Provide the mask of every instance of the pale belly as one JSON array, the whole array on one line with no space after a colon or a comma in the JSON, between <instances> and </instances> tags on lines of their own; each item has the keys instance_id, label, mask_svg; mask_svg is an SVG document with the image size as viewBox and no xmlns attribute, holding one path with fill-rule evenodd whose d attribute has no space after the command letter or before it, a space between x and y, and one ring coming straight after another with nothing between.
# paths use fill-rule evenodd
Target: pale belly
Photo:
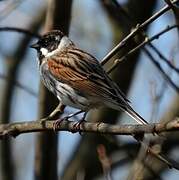
<instances>
[{"instance_id":1,"label":"pale belly","mask_svg":"<svg viewBox=\"0 0 179 180\"><path fill-rule=\"evenodd\" d=\"M57 96L60 101L65 105L66 105L76 108L83 110L85 110L89 109L90 105L90 103L88 99L79 95L76 91L69 86L66 84L65 84L58 82L58 84L56 88L58 92L57 91Z\"/></svg>"}]
</instances>

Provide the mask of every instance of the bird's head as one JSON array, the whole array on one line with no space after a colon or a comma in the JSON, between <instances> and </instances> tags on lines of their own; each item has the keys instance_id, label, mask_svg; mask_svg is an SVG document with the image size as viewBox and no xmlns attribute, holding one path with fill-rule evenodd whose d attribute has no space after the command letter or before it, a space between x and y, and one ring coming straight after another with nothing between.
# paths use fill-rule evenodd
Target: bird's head
<instances>
[{"instance_id":1,"label":"bird's head","mask_svg":"<svg viewBox=\"0 0 179 180\"><path fill-rule=\"evenodd\" d=\"M71 44L73 44L68 37L64 35L61 31L57 30L53 30L45 34L34 44L29 47L36 49L39 57L40 58L48 57L54 55L54 53L55 53L70 45Z\"/></svg>"}]
</instances>

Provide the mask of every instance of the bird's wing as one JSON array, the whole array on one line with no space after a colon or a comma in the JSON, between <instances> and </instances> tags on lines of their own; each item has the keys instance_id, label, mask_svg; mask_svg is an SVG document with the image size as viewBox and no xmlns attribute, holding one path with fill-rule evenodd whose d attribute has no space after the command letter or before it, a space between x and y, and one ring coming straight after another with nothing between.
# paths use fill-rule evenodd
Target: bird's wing
<instances>
[{"instance_id":1,"label":"bird's wing","mask_svg":"<svg viewBox=\"0 0 179 180\"><path fill-rule=\"evenodd\" d=\"M103 98L108 101L114 102L119 100L118 104L119 103L122 103L123 105L128 102L124 95L123 95L119 89L116 89L116 86L111 83L113 83L103 69L99 63L94 57L87 53L81 50L77 49L71 49L66 52L57 54L54 56L49 58L48 61L49 70L52 75L59 81L69 85L73 88L80 94L87 97L99 98Z\"/></svg>"}]
</instances>

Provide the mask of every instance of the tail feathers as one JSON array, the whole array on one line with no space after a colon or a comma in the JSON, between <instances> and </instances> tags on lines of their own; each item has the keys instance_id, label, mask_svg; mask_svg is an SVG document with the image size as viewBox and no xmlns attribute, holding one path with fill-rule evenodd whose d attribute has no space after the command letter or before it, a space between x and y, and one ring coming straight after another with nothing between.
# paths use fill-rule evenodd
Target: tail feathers
<instances>
[{"instance_id":1,"label":"tail feathers","mask_svg":"<svg viewBox=\"0 0 179 180\"><path fill-rule=\"evenodd\" d=\"M131 108L127 108L125 111L129 116L133 118L136 122L142 125L145 125L149 123L145 120L136 112Z\"/></svg>"}]
</instances>

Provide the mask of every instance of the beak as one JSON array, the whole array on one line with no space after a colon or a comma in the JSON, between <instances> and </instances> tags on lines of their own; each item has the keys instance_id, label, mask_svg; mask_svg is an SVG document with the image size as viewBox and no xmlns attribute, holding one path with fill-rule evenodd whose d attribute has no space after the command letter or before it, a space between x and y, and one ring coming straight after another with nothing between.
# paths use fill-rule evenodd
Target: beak
<instances>
[{"instance_id":1,"label":"beak","mask_svg":"<svg viewBox=\"0 0 179 180\"><path fill-rule=\"evenodd\" d=\"M35 48L33 49L39 50L40 49L40 45L37 43L33 44L29 47L31 48Z\"/></svg>"}]
</instances>

